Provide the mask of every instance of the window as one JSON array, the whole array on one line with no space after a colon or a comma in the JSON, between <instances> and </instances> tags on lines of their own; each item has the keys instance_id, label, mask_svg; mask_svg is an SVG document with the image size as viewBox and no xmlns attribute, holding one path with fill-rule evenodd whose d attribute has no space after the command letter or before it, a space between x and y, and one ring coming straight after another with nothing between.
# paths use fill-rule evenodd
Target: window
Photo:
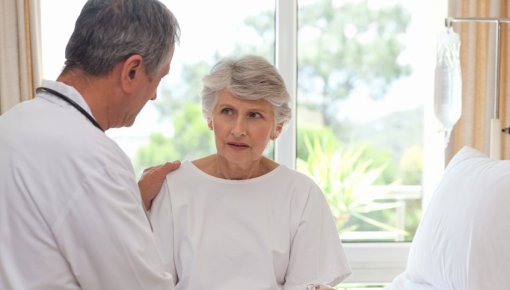
<instances>
[{"instance_id":1,"label":"window","mask_svg":"<svg viewBox=\"0 0 510 290\"><path fill-rule=\"evenodd\" d=\"M435 35L441 30L446 7L440 0L429 2L405 0L276 0L243 1L164 0L179 20L182 32L181 41L176 50L170 72L159 87L158 100L144 107L132 128L110 129L107 134L116 140L131 158L137 174L141 174L144 167L175 159L191 159L214 152L212 137L201 114L200 101L201 79L218 59L225 56L255 53L274 61L285 79L291 95L297 96L294 106L295 118L276 143L273 156L278 161L310 175L321 185L333 211L354 273L347 282L374 285L388 282L405 268L408 247L420 218L423 198L427 188L433 187L438 165L431 156L442 150L433 142L435 130L426 126L432 120L433 76L435 57ZM44 0L42 6L43 77L55 80L64 62L64 50L75 20L85 1Z\"/></svg>"}]
</instances>

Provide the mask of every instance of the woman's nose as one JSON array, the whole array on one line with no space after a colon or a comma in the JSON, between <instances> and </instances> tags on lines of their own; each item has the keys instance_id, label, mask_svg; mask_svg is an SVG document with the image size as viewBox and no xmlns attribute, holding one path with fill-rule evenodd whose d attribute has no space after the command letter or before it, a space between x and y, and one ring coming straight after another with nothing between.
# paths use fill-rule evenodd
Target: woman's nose
<instances>
[{"instance_id":1,"label":"woman's nose","mask_svg":"<svg viewBox=\"0 0 510 290\"><path fill-rule=\"evenodd\" d=\"M233 125L231 132L231 134L235 137L239 137L248 135L247 134L246 127L246 123L244 119L240 118L241 119L237 119Z\"/></svg>"}]
</instances>

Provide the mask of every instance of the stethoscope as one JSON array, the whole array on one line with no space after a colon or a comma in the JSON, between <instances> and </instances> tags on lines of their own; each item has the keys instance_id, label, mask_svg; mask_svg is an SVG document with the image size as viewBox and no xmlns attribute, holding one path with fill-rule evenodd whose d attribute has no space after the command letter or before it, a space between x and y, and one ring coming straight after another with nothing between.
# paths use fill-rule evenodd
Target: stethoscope
<instances>
[{"instance_id":1,"label":"stethoscope","mask_svg":"<svg viewBox=\"0 0 510 290\"><path fill-rule=\"evenodd\" d=\"M93 125L102 131L104 131L94 118L86 111L79 105L74 101L68 97L63 94L49 88L45 87L39 87L36 89L36 93L38 93L45 92L53 95L65 101L72 106L88 119Z\"/></svg>"}]
</instances>

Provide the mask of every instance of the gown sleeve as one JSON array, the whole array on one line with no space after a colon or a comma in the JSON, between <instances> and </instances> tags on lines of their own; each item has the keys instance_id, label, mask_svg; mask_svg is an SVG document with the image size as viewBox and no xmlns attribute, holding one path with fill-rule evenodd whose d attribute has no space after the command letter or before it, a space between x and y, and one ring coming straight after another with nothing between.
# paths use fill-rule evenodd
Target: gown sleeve
<instances>
[{"instance_id":1,"label":"gown sleeve","mask_svg":"<svg viewBox=\"0 0 510 290\"><path fill-rule=\"evenodd\" d=\"M302 210L298 226L291 243L290 259L286 275L284 290L305 290L309 284L322 284L334 286L347 277L352 272L347 261L332 214L321 190L316 185L310 186L308 197Z\"/></svg>"},{"instance_id":2,"label":"gown sleeve","mask_svg":"<svg viewBox=\"0 0 510 290\"><path fill-rule=\"evenodd\" d=\"M156 241L164 263L164 269L172 275L175 285L178 281L178 278L174 258L174 236L173 215L170 191L168 184L168 176L163 184L162 189L154 200L149 215L152 225Z\"/></svg>"}]
</instances>

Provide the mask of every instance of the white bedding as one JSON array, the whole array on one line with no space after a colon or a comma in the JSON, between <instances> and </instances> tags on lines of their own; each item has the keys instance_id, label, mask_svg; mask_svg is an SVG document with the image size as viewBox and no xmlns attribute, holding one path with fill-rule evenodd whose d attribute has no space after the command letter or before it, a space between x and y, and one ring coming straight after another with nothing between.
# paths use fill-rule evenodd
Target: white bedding
<instances>
[{"instance_id":1,"label":"white bedding","mask_svg":"<svg viewBox=\"0 0 510 290\"><path fill-rule=\"evenodd\" d=\"M473 148L464 147L449 163L441 180L421 221L411 247L405 272L395 278L386 289L397 290L403 289L410 290L475 290L510 289L510 160L492 160Z\"/></svg>"}]
</instances>

